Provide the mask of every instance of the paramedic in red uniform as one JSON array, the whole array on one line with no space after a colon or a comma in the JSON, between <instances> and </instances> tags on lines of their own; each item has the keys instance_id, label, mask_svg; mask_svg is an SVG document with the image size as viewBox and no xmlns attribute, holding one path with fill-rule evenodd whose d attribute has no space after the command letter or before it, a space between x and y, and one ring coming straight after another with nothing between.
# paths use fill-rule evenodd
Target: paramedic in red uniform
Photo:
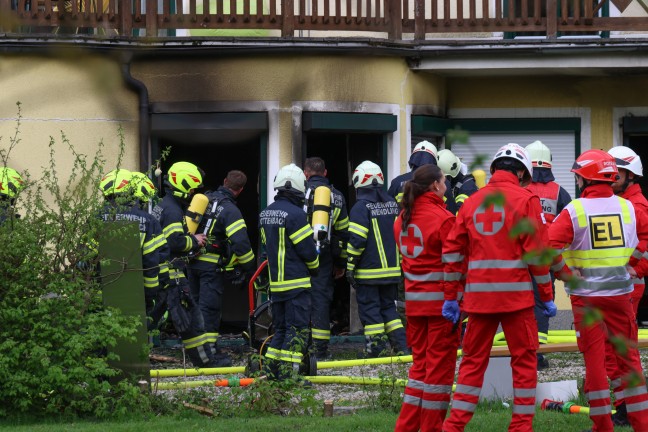
<instances>
[{"instance_id":1,"label":"paramedic in red uniform","mask_svg":"<svg viewBox=\"0 0 648 432\"><path fill-rule=\"evenodd\" d=\"M618 170L613 156L601 150L588 150L578 157L571 171L576 174L576 180L581 193L580 198L573 201L561 212L549 229L549 238L551 246L558 249L564 248L563 257L569 266L578 269L584 280L576 286L566 286L571 301L579 349L583 354L586 371L584 390L590 406L590 417L593 422L593 431L610 432L614 430L611 415L611 402L606 370L606 342L609 336L621 337L629 341L637 340L637 327L630 299L634 286L626 266L629 262L634 266L641 256L640 249L636 249L640 241L648 240L648 227L645 213L635 210L632 203L613 194L612 184L618 179ZM620 369L628 418L635 431L648 432L648 396L638 349L628 344L625 356L615 351L616 365ZM588 323L595 309L602 318L593 323Z\"/></svg>"},{"instance_id":2,"label":"paramedic in red uniform","mask_svg":"<svg viewBox=\"0 0 648 432\"><path fill-rule=\"evenodd\" d=\"M648 202L644 196L638 181L643 175L642 160L630 147L617 146L608 151L615 159L620 178L612 184L613 191L617 195L630 201L636 211L648 216ZM614 347L609 343L606 348L606 365L615 399L614 403L616 411L612 416L614 426L631 426L628 419L624 395L624 385L621 378L621 372L617 366L614 356ZM631 295L631 300L636 319L640 302L645 290L645 283L644 278L648 271L648 260L644 258L634 268L637 275L633 279L634 290ZM640 242L640 250L646 249L646 242Z\"/></svg>"},{"instance_id":3,"label":"paramedic in red uniform","mask_svg":"<svg viewBox=\"0 0 648 432\"><path fill-rule=\"evenodd\" d=\"M540 141L536 141L525 147L531 160L533 168L533 175L532 182L526 187L539 197L547 226L551 224L555 218L562 210L572 200L570 194L556 182L552 170L552 155L550 149ZM544 313L544 304L540 298L538 288L534 282L534 291L535 305L534 312L538 326L538 335L540 344L547 344L549 326L549 319ZM537 365L539 371L546 368L550 365L542 353L537 353ZM552 290L555 298L555 287L552 281Z\"/></svg>"},{"instance_id":4,"label":"paramedic in red uniform","mask_svg":"<svg viewBox=\"0 0 648 432\"><path fill-rule=\"evenodd\" d=\"M534 303L532 276L536 279L548 316L554 316L557 309L553 302L549 266L526 261L522 257L546 247L546 233L541 215L542 211L538 197L521 186L531 180L533 169L526 150L517 144L510 143L500 148L493 159L490 169L492 176L489 183L466 200L443 247L443 258L445 272L443 316L455 323L459 318L458 293L462 284L455 275L462 270L463 263L467 262L467 269L463 306L469 317L463 341L463 354L450 414L443 424L443 431L450 432L462 431L473 416L480 394L494 336L501 322L511 355L514 400L509 431L532 431L532 423L535 412L535 396L537 380L537 368L536 351L538 347L537 326L533 311ZM513 236L510 231L525 219L534 232L525 231Z\"/></svg>"},{"instance_id":5,"label":"paramedic in red uniform","mask_svg":"<svg viewBox=\"0 0 648 432\"><path fill-rule=\"evenodd\" d=\"M405 184L402 202L403 210L395 222L394 233L402 258L402 268L404 273L408 344L412 350L413 359L399 417L395 427L396 432L440 431L448 408L454 375L461 328L442 317L444 269L441 257L443 244L455 221L455 217L446 209L443 199L446 188L445 175L439 167L429 164L415 169L412 180ZM459 280L462 273L456 272L454 277Z\"/></svg>"}]
</instances>

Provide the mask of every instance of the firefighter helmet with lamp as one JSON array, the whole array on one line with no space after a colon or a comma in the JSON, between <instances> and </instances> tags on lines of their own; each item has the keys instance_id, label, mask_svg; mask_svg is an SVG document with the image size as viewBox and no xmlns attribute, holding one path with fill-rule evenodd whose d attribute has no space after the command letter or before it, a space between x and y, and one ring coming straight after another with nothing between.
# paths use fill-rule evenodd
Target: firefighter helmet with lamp
<instances>
[{"instance_id":1,"label":"firefighter helmet with lamp","mask_svg":"<svg viewBox=\"0 0 648 432\"><path fill-rule=\"evenodd\" d=\"M491 173L493 170L493 163L498 160L503 159L509 159L517 161L523 165L529 178L532 178L533 173L533 169L531 161L527 152L525 148L515 143L508 143L500 148L496 153L491 164Z\"/></svg>"},{"instance_id":2,"label":"firefighter helmet with lamp","mask_svg":"<svg viewBox=\"0 0 648 432\"><path fill-rule=\"evenodd\" d=\"M304 194L306 190L306 178L301 168L293 163L282 167L277 173L274 179L273 184L274 190L295 191Z\"/></svg>"},{"instance_id":3,"label":"firefighter helmet with lamp","mask_svg":"<svg viewBox=\"0 0 648 432\"><path fill-rule=\"evenodd\" d=\"M531 160L533 167L542 168L552 168L552 157L551 150L545 145L541 141L537 140L530 144L525 147L526 150Z\"/></svg>"}]
</instances>

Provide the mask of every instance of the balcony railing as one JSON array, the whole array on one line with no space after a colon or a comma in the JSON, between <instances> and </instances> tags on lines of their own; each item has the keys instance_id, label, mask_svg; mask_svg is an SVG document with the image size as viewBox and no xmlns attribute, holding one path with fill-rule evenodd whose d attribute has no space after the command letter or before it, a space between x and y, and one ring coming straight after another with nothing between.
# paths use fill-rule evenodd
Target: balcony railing
<instances>
[{"instance_id":1,"label":"balcony railing","mask_svg":"<svg viewBox=\"0 0 648 432\"><path fill-rule=\"evenodd\" d=\"M152 37L171 34L171 30L186 30L189 35L192 30L238 30L241 36L249 35L245 31L262 31L261 35L282 37L309 36L371 36L395 40L408 39L422 40L429 38L502 37L505 33L537 36L553 39L565 34L606 36L610 32L648 32L648 17L608 17L609 0L176 0L0 0L0 32L12 33L59 34L82 33L104 38L141 36Z\"/></svg>"}]
</instances>

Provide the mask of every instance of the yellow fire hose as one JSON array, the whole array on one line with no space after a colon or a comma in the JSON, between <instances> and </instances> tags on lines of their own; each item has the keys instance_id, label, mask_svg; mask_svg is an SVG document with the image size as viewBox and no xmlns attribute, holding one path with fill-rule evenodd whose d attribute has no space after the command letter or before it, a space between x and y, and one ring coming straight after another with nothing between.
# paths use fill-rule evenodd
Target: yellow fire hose
<instances>
[{"instance_id":1,"label":"yellow fire hose","mask_svg":"<svg viewBox=\"0 0 648 432\"><path fill-rule=\"evenodd\" d=\"M364 385L394 385L403 387L407 384L407 379L388 379L373 377L351 376L304 376L303 378L314 384L341 384ZM210 386L227 387L235 387L248 385L254 382L254 379L228 378L230 379L210 380L203 380L175 382L166 382L152 383L153 390L172 390L186 388L193 388ZM456 385L452 385L453 392Z\"/></svg>"}]
</instances>

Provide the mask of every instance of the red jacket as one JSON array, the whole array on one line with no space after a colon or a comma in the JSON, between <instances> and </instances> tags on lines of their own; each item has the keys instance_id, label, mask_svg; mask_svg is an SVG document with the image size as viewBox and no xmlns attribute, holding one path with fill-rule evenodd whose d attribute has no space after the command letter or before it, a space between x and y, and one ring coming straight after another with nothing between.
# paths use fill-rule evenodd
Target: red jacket
<instances>
[{"instance_id":1,"label":"red jacket","mask_svg":"<svg viewBox=\"0 0 648 432\"><path fill-rule=\"evenodd\" d=\"M571 218L569 213L565 208L554 221L550 227L549 232L549 238L550 246L556 249L561 249L572 242L574 237L574 232ZM630 265L635 266L638 261L636 257L645 251L641 246L648 241L648 214L640 211L635 208L635 214L637 234L639 241L639 245L637 248L638 254L633 254L633 258L630 259ZM587 187L581 194L580 198L590 198L609 197L613 195L612 187L608 184L596 184Z\"/></svg>"},{"instance_id":2,"label":"red jacket","mask_svg":"<svg viewBox=\"0 0 648 432\"><path fill-rule=\"evenodd\" d=\"M399 215L394 225L394 233L402 258L402 269L404 273L405 285L406 315L411 316L440 316L444 299L443 291L444 269L441 258L442 254L442 246L455 221L455 217L446 208L442 199L432 192L426 192L415 199L410 221L405 231L402 230L403 212Z\"/></svg>"},{"instance_id":3,"label":"red jacket","mask_svg":"<svg viewBox=\"0 0 648 432\"><path fill-rule=\"evenodd\" d=\"M489 183L466 200L443 248L443 258L446 277L444 287L446 300L455 300L462 284L452 276L461 271L461 267L466 260L468 266L463 305L467 313L489 313L510 312L532 307L535 305L530 270L538 283L541 301L550 301L553 297L548 266L528 263L523 258L525 254L546 248L546 229L542 220L542 211L538 197L530 191L521 187L516 176L510 172L498 170L494 173ZM510 236L510 231L524 220L528 221L528 226L533 228L533 233L523 229L517 236ZM487 198L491 204L484 209L482 205Z\"/></svg>"},{"instance_id":4,"label":"red jacket","mask_svg":"<svg viewBox=\"0 0 648 432\"><path fill-rule=\"evenodd\" d=\"M637 184L631 184L620 196L630 201L633 205L636 214L642 213L647 220L648 218L648 202L642 192L641 187ZM648 275L648 259L644 258L634 267L638 277L640 279ZM644 250L648 249L648 242L640 238L639 249ZM637 224L639 224L639 220L637 217Z\"/></svg>"}]
</instances>

